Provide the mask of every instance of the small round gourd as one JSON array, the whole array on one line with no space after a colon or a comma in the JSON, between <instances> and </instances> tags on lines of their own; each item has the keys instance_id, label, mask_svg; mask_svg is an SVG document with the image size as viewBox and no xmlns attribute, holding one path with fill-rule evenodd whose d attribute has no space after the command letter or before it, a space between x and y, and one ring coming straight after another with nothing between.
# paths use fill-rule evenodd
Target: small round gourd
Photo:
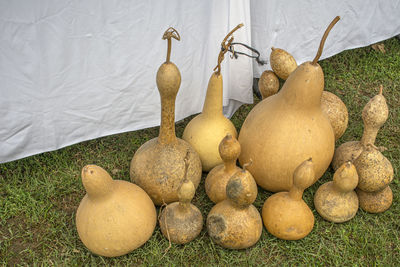
<instances>
[{"instance_id":1,"label":"small round gourd","mask_svg":"<svg viewBox=\"0 0 400 267\"><path fill-rule=\"evenodd\" d=\"M195 188L193 184L190 180L186 179L181 186L178 193L179 197L179 202L175 202L168 205L166 207L162 212L160 218L160 227L163 235L172 242L178 244L184 244L189 242L196 238L202 230L203 224L203 218L201 212L197 207L190 203L195 194Z\"/></svg>"},{"instance_id":2,"label":"small round gourd","mask_svg":"<svg viewBox=\"0 0 400 267\"><path fill-rule=\"evenodd\" d=\"M258 83L258 87L263 99L264 99L272 95L277 93L279 89L279 80L278 78L273 71L269 70L265 70L261 75L259 80Z\"/></svg>"},{"instance_id":3,"label":"small round gourd","mask_svg":"<svg viewBox=\"0 0 400 267\"><path fill-rule=\"evenodd\" d=\"M335 173L332 181L326 183L320 186L316 192L314 198L314 205L318 213L325 219L332 222L339 223L345 222L353 218L356 214L359 207L359 203L357 195L354 190L357 186L358 182L358 177L356 168L351 162L347 162L340 167Z\"/></svg>"},{"instance_id":4,"label":"small round gourd","mask_svg":"<svg viewBox=\"0 0 400 267\"><path fill-rule=\"evenodd\" d=\"M271 49L272 51L270 55L270 61L271 67L275 74L280 78L284 80L286 80L293 71L297 68L297 64L293 56L284 50L282 49L272 47Z\"/></svg>"},{"instance_id":5,"label":"small round gourd","mask_svg":"<svg viewBox=\"0 0 400 267\"><path fill-rule=\"evenodd\" d=\"M358 195L360 206L363 210L368 212L371 213L380 213L385 211L391 207L393 199L393 194L391 189L390 186L386 186L385 188L379 191L373 192L366 192L358 188L356 190L357 195Z\"/></svg>"},{"instance_id":6,"label":"small round gourd","mask_svg":"<svg viewBox=\"0 0 400 267\"><path fill-rule=\"evenodd\" d=\"M383 87L381 84L379 94L370 99L370 100L363 109L362 113L362 117L364 125L363 135L360 141L351 141L344 143L338 147L335 151L334 156L332 160L332 166L335 171L338 168L344 163L348 161L353 161L360 155L362 151L364 146L368 144L374 144L377 134L379 130L386 121L388 117L389 112L387 104L385 98L382 93Z\"/></svg>"},{"instance_id":7,"label":"small round gourd","mask_svg":"<svg viewBox=\"0 0 400 267\"><path fill-rule=\"evenodd\" d=\"M313 183L315 174L313 164L311 159L305 161L296 168L293 175L293 184L289 192L279 192L269 197L265 202L262 209L262 218L265 226L269 233L281 239L290 240L297 240L303 238L309 234L313 228L314 224L314 215L302 198L303 191Z\"/></svg>"},{"instance_id":8,"label":"small round gourd","mask_svg":"<svg viewBox=\"0 0 400 267\"><path fill-rule=\"evenodd\" d=\"M381 190L391 183L393 179L394 173L393 168L389 160L376 148L372 144L367 144L359 156L355 159L354 164L357 170L359 178L358 188L366 192L373 192Z\"/></svg>"},{"instance_id":9,"label":"small round gourd","mask_svg":"<svg viewBox=\"0 0 400 267\"><path fill-rule=\"evenodd\" d=\"M217 203L226 199L226 186L228 181L232 176L235 173L241 169L235 164L240 153L240 145L236 138L229 134L221 141L219 148L219 152L222 159L224 163L217 166L212 169L208 174L205 180L205 187L206 193L212 202Z\"/></svg>"},{"instance_id":10,"label":"small round gourd","mask_svg":"<svg viewBox=\"0 0 400 267\"><path fill-rule=\"evenodd\" d=\"M242 249L247 248L255 244L260 238L262 231L262 222L260 214L252 204L257 196L257 186L252 176L248 171L244 169L235 173L227 183L226 190L227 199L216 204L211 210L207 218L207 229L212 241L225 248L234 249Z\"/></svg>"},{"instance_id":11,"label":"small round gourd","mask_svg":"<svg viewBox=\"0 0 400 267\"><path fill-rule=\"evenodd\" d=\"M79 236L85 246L94 253L102 256L111 257L121 256L130 252L144 244L151 237L156 225L156 211L153 203L145 191L136 185L126 181L120 180L113 180L107 172L99 166L93 165L87 165L82 170L82 181L87 193L81 201L76 214L76 225Z\"/></svg>"},{"instance_id":12,"label":"small round gourd","mask_svg":"<svg viewBox=\"0 0 400 267\"><path fill-rule=\"evenodd\" d=\"M321 107L324 114L328 117L332 127L334 131L335 140L338 140L344 133L347 128L348 124L348 113L347 108L343 102L339 97L332 93L324 90L321 97Z\"/></svg>"}]
</instances>

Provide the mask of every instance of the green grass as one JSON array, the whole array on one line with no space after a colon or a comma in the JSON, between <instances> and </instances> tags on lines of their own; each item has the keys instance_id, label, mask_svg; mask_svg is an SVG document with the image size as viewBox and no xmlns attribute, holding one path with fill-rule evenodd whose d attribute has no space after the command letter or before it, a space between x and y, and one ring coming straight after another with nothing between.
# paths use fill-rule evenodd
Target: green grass
<instances>
[{"instance_id":1,"label":"green grass","mask_svg":"<svg viewBox=\"0 0 400 267\"><path fill-rule=\"evenodd\" d=\"M326 60L320 62L325 74L326 89L340 96L349 109L349 127L337 145L343 142L360 139L363 128L361 117L361 110L371 97L376 94L380 84L384 84L384 93L390 109L389 119L378 134L376 145L386 147L384 154L391 162L395 171L395 179L391 185L394 195L393 205L389 210L381 214L371 214L359 210L354 220L341 224L336 224L325 221L316 212L313 205L313 195L318 187L332 178L333 171L330 167L325 175L315 184L305 192L304 198L313 211L316 219L314 228L310 235L299 241L285 241L275 238L264 229L260 240L256 245L248 249L237 251L224 249L213 243L204 228L199 237L187 245L173 245L165 255L164 251L168 246L168 242L162 235L158 226L150 240L143 246L127 255L111 259L94 255L85 248L79 239L75 225L75 212L85 192L80 180L80 171L85 164L98 164L111 173L114 179L129 180L129 163L134 153L141 144L158 135L158 128L154 128L110 136L85 142L52 152L42 154L0 165L0 262L5 265L97 265L101 264L116 265L165 265L169 266L186 265L336 265L344 266L353 265L400 265L400 211L399 198L400 192L398 175L400 166L400 81L400 44L395 38L384 42L387 53L383 54L368 47L347 51ZM213 205L204 193L204 176L193 201L201 210L205 219ZM235 114L232 119L238 130L253 105L244 105ZM259 193L254 205L260 210L266 198L272 194L259 188ZM190 118L176 124L177 135L181 136L184 128Z\"/></svg>"}]
</instances>

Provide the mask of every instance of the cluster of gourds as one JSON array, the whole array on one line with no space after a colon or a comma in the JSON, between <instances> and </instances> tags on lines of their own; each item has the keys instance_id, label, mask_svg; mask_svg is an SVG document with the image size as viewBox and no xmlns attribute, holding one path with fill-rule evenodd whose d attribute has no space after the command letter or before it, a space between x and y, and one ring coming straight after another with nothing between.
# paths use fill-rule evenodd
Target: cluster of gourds
<instances>
[{"instance_id":1,"label":"cluster of gourds","mask_svg":"<svg viewBox=\"0 0 400 267\"><path fill-rule=\"evenodd\" d=\"M202 170L208 172L205 182L206 194L215 204L207 216L206 225L209 236L216 243L226 248L241 249L254 245L260 238L263 224L271 234L281 239L292 240L301 239L310 233L314 225L314 215L302 198L303 192L320 178L331 163L336 171L332 181L322 185L315 194L314 202L317 212L325 219L334 222L345 222L354 217L359 207L369 212L381 212L391 207L392 195L389 185L393 178L393 170L390 163L374 145L377 132L388 117L388 110L382 91L369 102L363 110L364 134L360 142L348 142L335 149L335 142L346 130L348 117L346 107L336 95L325 93L323 71L317 62L321 54L324 43L330 30L340 18L336 17L325 31L315 60L298 65L291 55L282 49L273 49L271 56L272 71L262 73L259 86L265 99L256 105L244 122L238 138L235 127L222 113L222 86L221 63L233 40L232 34L243 25L241 23L224 38L218 58L218 64L210 78L202 113L191 120L184 131L182 140L176 137L174 121L175 99L180 86L181 78L179 70L170 60L172 38L181 39L175 28L169 28L162 37L168 41L166 62L159 67L156 80L161 99L161 122L159 136L143 144L136 152L131 162L130 177L132 182L113 180L105 170L95 165L88 165L82 169L82 181L87 193L80 203L76 216L76 224L79 236L86 247L95 254L111 257L123 255L143 245L151 236L156 226L157 216L155 205L161 206L158 218L162 234L171 242L182 245L197 237L203 227L203 218L199 209L191 203L201 179ZM264 203L261 214L252 204L257 196L257 184L264 189L277 193L269 197ZM278 93L279 81L275 74L286 81ZM238 159L243 168L236 165Z\"/></svg>"}]
</instances>

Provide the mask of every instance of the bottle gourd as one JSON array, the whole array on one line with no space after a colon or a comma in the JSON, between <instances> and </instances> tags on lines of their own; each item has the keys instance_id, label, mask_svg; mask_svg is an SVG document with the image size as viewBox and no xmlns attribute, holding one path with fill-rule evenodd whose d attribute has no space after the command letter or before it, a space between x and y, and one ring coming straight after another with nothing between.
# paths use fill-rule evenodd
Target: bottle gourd
<instances>
[{"instance_id":1,"label":"bottle gourd","mask_svg":"<svg viewBox=\"0 0 400 267\"><path fill-rule=\"evenodd\" d=\"M166 62L162 64L158 70L156 80L161 99L161 122L159 136L146 142L138 149L133 157L130 167L130 178L147 192L156 205L178 201L178 190L185 176L185 165L184 158L186 157L189 164L187 172L187 176L193 183L196 188L199 184L202 172L200 158L194 149L185 141L176 137L174 121L175 121L175 101L181 82L181 78L179 70L174 63L170 62L171 44L171 37L180 40L179 35L174 28L169 28L164 34L163 39L168 39L168 46Z\"/></svg>"},{"instance_id":2,"label":"bottle gourd","mask_svg":"<svg viewBox=\"0 0 400 267\"><path fill-rule=\"evenodd\" d=\"M198 153L202 163L202 169L207 172L223 162L219 154L218 148L221 141L228 133L237 138L237 132L235 127L231 121L224 116L222 112L223 108L222 104L223 88L223 81L221 72L221 63L224 58L224 54L228 51L233 40L233 36L227 41L229 37L238 29L243 26L243 24L239 24L225 37L221 45L224 49L219 53L218 59L218 63L209 81L205 101L203 107L202 113L193 118L187 125L183 133L182 138L193 146Z\"/></svg>"},{"instance_id":3,"label":"bottle gourd","mask_svg":"<svg viewBox=\"0 0 400 267\"><path fill-rule=\"evenodd\" d=\"M251 110L242 127L238 139L242 149L239 161L242 164L252 158L254 162L249 168L259 186L272 192L287 191L291 188L293 181L293 173L297 166L306 158L314 157L315 175L315 181L321 177L328 167L333 157L335 140L331 124L321 109L321 97L324 87L324 77L322 69L317 62L322 52L322 48L330 30L339 19L337 16L328 27L323 37L317 54L313 61L301 64L288 78L278 93L260 102Z\"/></svg>"},{"instance_id":4,"label":"bottle gourd","mask_svg":"<svg viewBox=\"0 0 400 267\"><path fill-rule=\"evenodd\" d=\"M148 195L138 186L129 182L121 180L113 180L107 172L99 166L93 165L87 165L81 170L82 181L87 193L81 201L76 214L76 225L79 236L82 241L87 248L94 253L102 256L111 257L121 256L130 252L144 244L151 236L154 231L156 224L156 212L154 204Z\"/></svg>"}]
</instances>

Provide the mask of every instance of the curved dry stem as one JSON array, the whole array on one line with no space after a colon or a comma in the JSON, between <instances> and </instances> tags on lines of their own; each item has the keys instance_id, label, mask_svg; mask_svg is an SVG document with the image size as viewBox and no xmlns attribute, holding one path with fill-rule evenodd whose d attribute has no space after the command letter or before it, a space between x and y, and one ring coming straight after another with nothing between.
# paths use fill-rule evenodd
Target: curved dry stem
<instances>
[{"instance_id":1,"label":"curved dry stem","mask_svg":"<svg viewBox=\"0 0 400 267\"><path fill-rule=\"evenodd\" d=\"M327 38L329 33L335 24L340 20L340 16L336 16L332 22L330 23L325 32L320 42L320 45L317 53L313 61L312 60L312 64L316 64L322 54L323 49L324 45L325 42Z\"/></svg>"},{"instance_id":2,"label":"curved dry stem","mask_svg":"<svg viewBox=\"0 0 400 267\"><path fill-rule=\"evenodd\" d=\"M380 95L382 95L383 91L383 85L380 85L379 94Z\"/></svg>"},{"instance_id":3,"label":"curved dry stem","mask_svg":"<svg viewBox=\"0 0 400 267\"><path fill-rule=\"evenodd\" d=\"M247 167L252 165L253 161L250 157L250 161L244 164L243 165L243 172L246 172L246 169Z\"/></svg>"},{"instance_id":4,"label":"curved dry stem","mask_svg":"<svg viewBox=\"0 0 400 267\"><path fill-rule=\"evenodd\" d=\"M218 63L216 67L214 69L215 73L219 75L220 74L221 66L221 62L223 61L225 52L228 52L229 48L231 45L233 41L233 35L228 41L228 39L233 33L244 25L243 23L240 23L226 35L221 44L221 50L218 56Z\"/></svg>"},{"instance_id":5,"label":"curved dry stem","mask_svg":"<svg viewBox=\"0 0 400 267\"><path fill-rule=\"evenodd\" d=\"M162 39L164 40L168 40L167 49L167 53L166 62L168 63L170 62L171 46L171 38L173 38L179 41L180 41L180 36L176 29L172 28L174 27L169 27L164 33Z\"/></svg>"}]
</instances>

